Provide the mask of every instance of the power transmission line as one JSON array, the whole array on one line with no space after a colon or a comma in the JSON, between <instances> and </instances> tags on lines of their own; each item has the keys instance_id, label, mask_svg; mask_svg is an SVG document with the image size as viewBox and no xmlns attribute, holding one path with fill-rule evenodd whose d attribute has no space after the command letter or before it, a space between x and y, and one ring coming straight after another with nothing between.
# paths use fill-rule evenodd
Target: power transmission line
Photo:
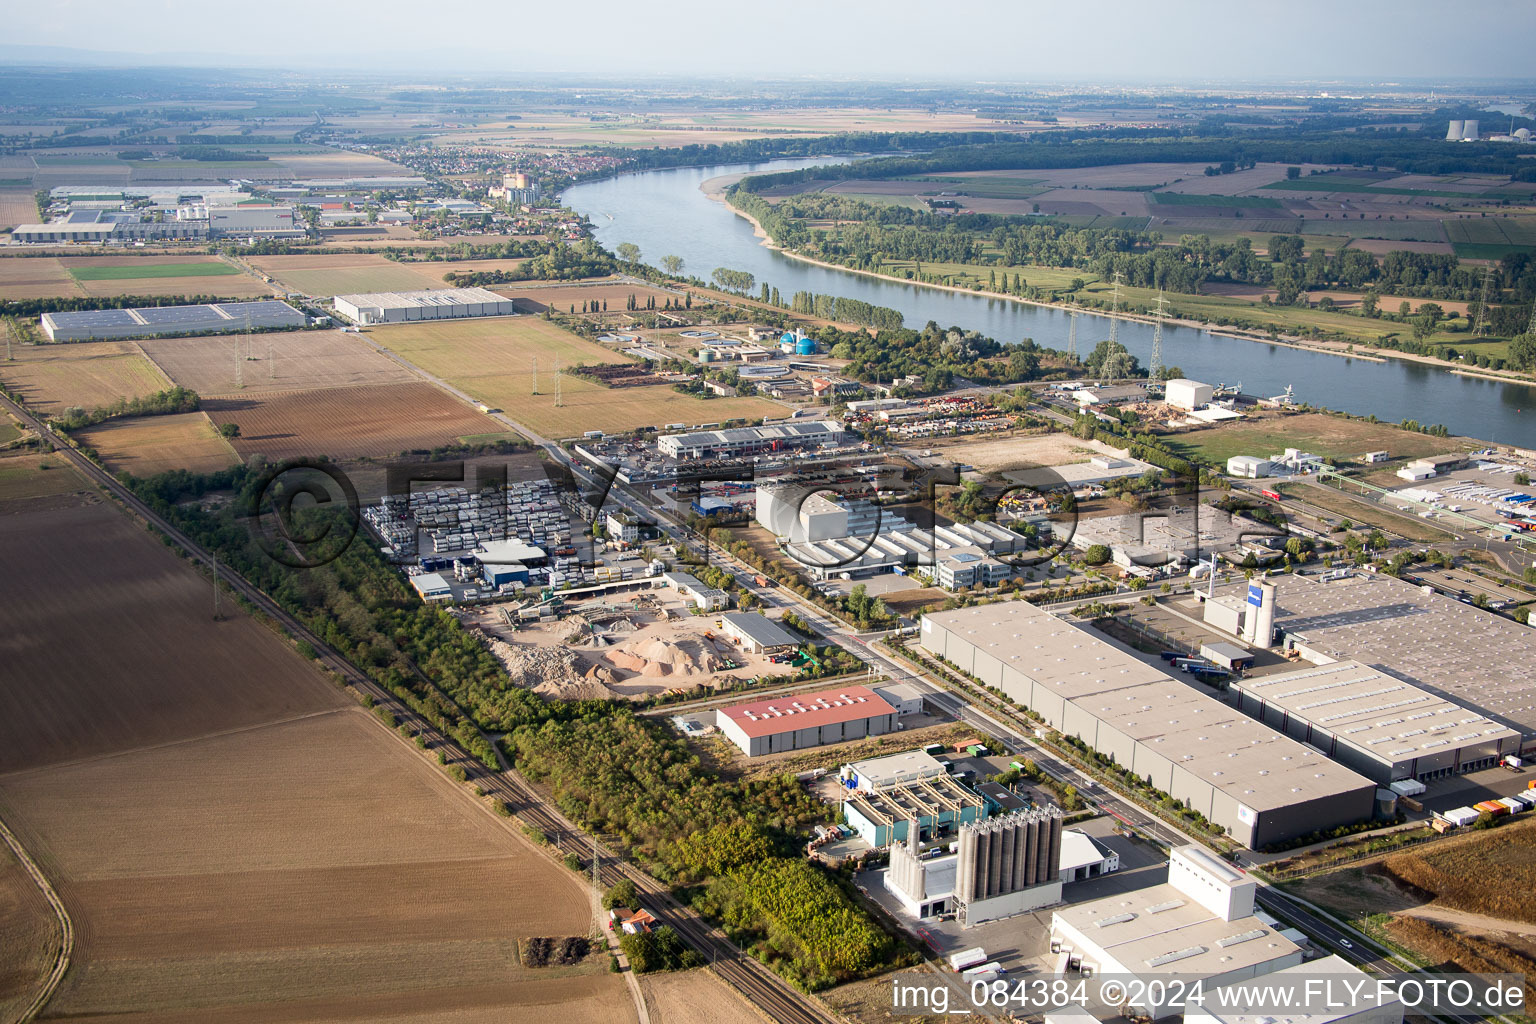
<instances>
[{"instance_id":1,"label":"power transmission line","mask_svg":"<svg viewBox=\"0 0 1536 1024\"><path fill-rule=\"evenodd\" d=\"M1488 330L1487 317L1487 309L1491 286L1491 281L1493 269L1492 264L1485 264L1481 293L1476 320L1473 331L1474 336L1485 334Z\"/></svg>"},{"instance_id":2,"label":"power transmission line","mask_svg":"<svg viewBox=\"0 0 1536 1024\"><path fill-rule=\"evenodd\" d=\"M1160 378L1163 367L1162 342L1163 336L1163 324L1165 299L1160 289L1157 301L1156 317L1149 370L1149 379L1156 380Z\"/></svg>"},{"instance_id":3,"label":"power transmission line","mask_svg":"<svg viewBox=\"0 0 1536 1024\"><path fill-rule=\"evenodd\" d=\"M1077 340L1079 311L1075 308L1070 311L1070 318L1069 335L1067 343L1067 354L1069 358L1075 361L1077 358Z\"/></svg>"},{"instance_id":4,"label":"power transmission line","mask_svg":"<svg viewBox=\"0 0 1536 1024\"><path fill-rule=\"evenodd\" d=\"M539 395L538 378L538 360L535 355L532 360L532 395Z\"/></svg>"},{"instance_id":5,"label":"power transmission line","mask_svg":"<svg viewBox=\"0 0 1536 1024\"><path fill-rule=\"evenodd\" d=\"M563 406L562 383L562 370L561 366L557 361L554 371L554 407L558 408Z\"/></svg>"},{"instance_id":6,"label":"power transmission line","mask_svg":"<svg viewBox=\"0 0 1536 1024\"><path fill-rule=\"evenodd\" d=\"M1114 286L1112 301L1112 310L1109 341L1111 351L1118 345L1118 315L1120 300L1120 290L1121 276L1120 272L1116 271L1113 282Z\"/></svg>"}]
</instances>

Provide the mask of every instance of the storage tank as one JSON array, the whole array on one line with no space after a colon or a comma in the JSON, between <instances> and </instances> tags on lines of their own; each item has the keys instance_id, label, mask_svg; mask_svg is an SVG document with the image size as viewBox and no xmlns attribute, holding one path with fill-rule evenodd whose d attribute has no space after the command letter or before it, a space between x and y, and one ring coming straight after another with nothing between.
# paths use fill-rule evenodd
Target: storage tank
<instances>
[{"instance_id":1,"label":"storage tank","mask_svg":"<svg viewBox=\"0 0 1536 1024\"><path fill-rule=\"evenodd\" d=\"M1479 134L1480 122L1477 120L1466 120L1463 124L1463 130L1462 139L1465 141L1475 141L1479 139Z\"/></svg>"},{"instance_id":2,"label":"storage tank","mask_svg":"<svg viewBox=\"0 0 1536 1024\"><path fill-rule=\"evenodd\" d=\"M1446 141L1458 141L1463 138L1464 122L1460 120L1450 120L1446 137Z\"/></svg>"},{"instance_id":3,"label":"storage tank","mask_svg":"<svg viewBox=\"0 0 1536 1024\"><path fill-rule=\"evenodd\" d=\"M817 344L812 338L802 336L797 339L795 346L795 355L817 355Z\"/></svg>"},{"instance_id":4,"label":"storage tank","mask_svg":"<svg viewBox=\"0 0 1536 1024\"><path fill-rule=\"evenodd\" d=\"M713 350L708 349L700 350L699 357L700 362L705 363L712 363L715 359L715 354Z\"/></svg>"}]
</instances>

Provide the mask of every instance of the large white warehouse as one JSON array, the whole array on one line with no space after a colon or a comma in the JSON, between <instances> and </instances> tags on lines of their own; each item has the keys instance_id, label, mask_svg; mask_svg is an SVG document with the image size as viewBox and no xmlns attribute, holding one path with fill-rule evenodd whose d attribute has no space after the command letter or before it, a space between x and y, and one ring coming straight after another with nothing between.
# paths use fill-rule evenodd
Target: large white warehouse
<instances>
[{"instance_id":1,"label":"large white warehouse","mask_svg":"<svg viewBox=\"0 0 1536 1024\"><path fill-rule=\"evenodd\" d=\"M414 291L339 295L334 298L335 310L359 325L454 318L512 315L517 312L514 301L483 288L457 288Z\"/></svg>"}]
</instances>

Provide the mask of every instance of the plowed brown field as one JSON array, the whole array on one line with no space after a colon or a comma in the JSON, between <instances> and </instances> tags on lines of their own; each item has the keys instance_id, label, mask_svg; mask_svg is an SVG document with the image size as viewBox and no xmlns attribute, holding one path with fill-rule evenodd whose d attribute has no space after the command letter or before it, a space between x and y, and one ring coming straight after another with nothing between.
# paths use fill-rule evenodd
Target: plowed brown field
<instances>
[{"instance_id":1,"label":"plowed brown field","mask_svg":"<svg viewBox=\"0 0 1536 1024\"><path fill-rule=\"evenodd\" d=\"M255 335L247 342L240 337L151 339L139 343L152 361L175 382L206 397L221 395L245 396L270 392L410 382L418 377L355 336L336 331L301 331ZM234 375L238 366L241 378L238 386Z\"/></svg>"},{"instance_id":2,"label":"plowed brown field","mask_svg":"<svg viewBox=\"0 0 1536 1024\"><path fill-rule=\"evenodd\" d=\"M0 550L28 552L0 574L0 605L10 611L0 683L0 813L49 874L74 919L78 935L71 967L45 1014L56 1021L252 1022L386 1021L401 1024L525 1020L634 1021L624 981L597 959L574 968L525 969L516 958L519 938L589 933L592 903L577 876L545 858L416 750L356 705L274 635L226 602L224 621L212 621L208 585L158 541L105 504L0 517ZM8 944L0 947L0 978L36 968Z\"/></svg>"},{"instance_id":3,"label":"plowed brown field","mask_svg":"<svg viewBox=\"0 0 1536 1024\"><path fill-rule=\"evenodd\" d=\"M241 433L233 442L241 456L260 453L273 460L324 455L334 458L381 457L456 443L463 436L504 433L502 425L427 383L327 389L247 397L226 397L204 401L203 408L216 424L236 423Z\"/></svg>"}]
</instances>

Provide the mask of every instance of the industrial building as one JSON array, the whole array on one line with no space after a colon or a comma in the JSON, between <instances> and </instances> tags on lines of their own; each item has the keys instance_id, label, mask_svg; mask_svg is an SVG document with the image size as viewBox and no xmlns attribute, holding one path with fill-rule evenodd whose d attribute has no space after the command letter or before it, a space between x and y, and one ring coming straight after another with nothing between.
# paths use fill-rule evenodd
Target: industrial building
<instances>
[{"instance_id":1,"label":"industrial building","mask_svg":"<svg viewBox=\"0 0 1536 1024\"><path fill-rule=\"evenodd\" d=\"M902 716L922 713L924 705L924 691L913 684L902 682L894 682L879 685L874 688L876 693L897 709L898 713Z\"/></svg>"},{"instance_id":2,"label":"industrial building","mask_svg":"<svg viewBox=\"0 0 1536 1024\"><path fill-rule=\"evenodd\" d=\"M1261 478L1269 475L1273 466L1269 460L1255 456L1240 455L1230 457L1227 462L1227 474L1236 478L1249 479Z\"/></svg>"},{"instance_id":3,"label":"industrial building","mask_svg":"<svg viewBox=\"0 0 1536 1024\"><path fill-rule=\"evenodd\" d=\"M659 585L673 587L682 596L700 611L706 612L724 608L728 601L728 596L723 590L707 586L690 574L679 572L662 573L658 580Z\"/></svg>"},{"instance_id":4,"label":"industrial building","mask_svg":"<svg viewBox=\"0 0 1536 1024\"><path fill-rule=\"evenodd\" d=\"M306 316L286 303L276 299L203 305L185 305L43 313L40 319L42 329L49 339L56 342L240 332L249 329L296 329L306 325Z\"/></svg>"},{"instance_id":5,"label":"industrial building","mask_svg":"<svg viewBox=\"0 0 1536 1024\"><path fill-rule=\"evenodd\" d=\"M1208 988L1252 978L1301 965L1303 949L1254 915L1255 881L1205 849L1191 845L1171 851L1168 882L1053 911L1050 931L1052 952L1080 961L1085 974L1132 976L1144 982L1172 977L1203 978ZM1149 995L1147 1002L1127 1008L1156 1020L1182 1011L1183 1007L1153 998L1164 986L1134 985Z\"/></svg>"},{"instance_id":6,"label":"industrial building","mask_svg":"<svg viewBox=\"0 0 1536 1024\"><path fill-rule=\"evenodd\" d=\"M1520 753L1536 750L1536 678L1530 666L1536 665L1536 629L1385 575L1360 574L1348 579L1322 583L1317 577L1279 576L1270 581L1277 587L1276 625L1286 646L1294 648L1314 664L1353 659L1486 717L1520 735Z\"/></svg>"},{"instance_id":7,"label":"industrial building","mask_svg":"<svg viewBox=\"0 0 1536 1024\"><path fill-rule=\"evenodd\" d=\"M866 686L848 686L842 688L806 694L789 695L717 709L716 726L749 757L854 740L896 731L897 711Z\"/></svg>"},{"instance_id":8,"label":"industrial building","mask_svg":"<svg viewBox=\"0 0 1536 1024\"><path fill-rule=\"evenodd\" d=\"M336 311L353 322L362 325L456 318L512 315L517 312L514 301L483 288L454 288L401 292L391 292L338 295L333 300Z\"/></svg>"},{"instance_id":9,"label":"industrial building","mask_svg":"<svg viewBox=\"0 0 1536 1024\"><path fill-rule=\"evenodd\" d=\"M1113 448L1098 442L1088 442L1093 448L1109 449L1080 462L1004 473L1005 479L1041 491L1050 491L1064 487L1074 490L1115 479L1139 476L1147 473L1160 474L1162 470L1146 462L1131 458L1128 451Z\"/></svg>"},{"instance_id":10,"label":"industrial building","mask_svg":"<svg viewBox=\"0 0 1536 1024\"><path fill-rule=\"evenodd\" d=\"M452 601L452 592L445 578L440 573L422 573L417 575L409 577L409 581L417 592L424 602L430 603Z\"/></svg>"},{"instance_id":11,"label":"industrial building","mask_svg":"<svg viewBox=\"0 0 1536 1024\"><path fill-rule=\"evenodd\" d=\"M13 242L44 244L70 242L99 244L112 242L205 240L210 236L207 219L173 217L162 219L147 217L137 211L114 211L95 209L76 209L47 223L17 225L10 234Z\"/></svg>"},{"instance_id":12,"label":"industrial building","mask_svg":"<svg viewBox=\"0 0 1536 1024\"><path fill-rule=\"evenodd\" d=\"M1104 754L1225 829L1238 842L1253 848L1368 818L1374 811L1375 784L1318 752L1250 718L1206 692L1179 681L1118 646L1026 602L1013 601L924 615L919 637L921 646L1042 716L1048 725Z\"/></svg>"},{"instance_id":13,"label":"industrial building","mask_svg":"<svg viewBox=\"0 0 1536 1024\"><path fill-rule=\"evenodd\" d=\"M780 625L757 612L725 613L721 618L722 633L750 653L772 655L795 649L799 646L800 641Z\"/></svg>"},{"instance_id":14,"label":"industrial building","mask_svg":"<svg viewBox=\"0 0 1536 1024\"><path fill-rule=\"evenodd\" d=\"M897 897L908 914L921 920L952 912L967 927L1061 903L1062 884L1059 875L1062 815L1058 807L1046 806L960 825L953 853L925 859L920 851L916 831L909 826L904 844L892 846L890 865L883 877L884 887Z\"/></svg>"},{"instance_id":15,"label":"industrial building","mask_svg":"<svg viewBox=\"0 0 1536 1024\"><path fill-rule=\"evenodd\" d=\"M1309 665L1297 671L1232 681L1228 685L1244 712L1320 750L1383 786L1401 779L1425 780L1494 766L1502 756L1519 752L1520 734L1467 709L1357 661L1342 661L1323 666Z\"/></svg>"},{"instance_id":16,"label":"industrial building","mask_svg":"<svg viewBox=\"0 0 1536 1024\"><path fill-rule=\"evenodd\" d=\"M1277 1004L1288 999L1292 1008L1319 1002L1314 990L1309 999L1309 986L1326 979L1336 992L1346 991L1344 985L1374 984L1366 974L1336 954L1265 974L1265 982L1276 1004L1255 1006L1244 1002L1245 993L1230 986L1213 986L1208 988L1200 1005L1187 1008L1184 1015L1184 1024L1403 1024L1404 1006L1396 996L1350 1002L1330 1009L1307 1010L1282 1008Z\"/></svg>"},{"instance_id":17,"label":"industrial building","mask_svg":"<svg viewBox=\"0 0 1536 1024\"><path fill-rule=\"evenodd\" d=\"M308 229L296 215L293 206L234 205L230 206L208 206L206 211L209 234L215 237L226 236L249 236L265 238L296 237L307 235Z\"/></svg>"},{"instance_id":18,"label":"industrial building","mask_svg":"<svg viewBox=\"0 0 1536 1024\"><path fill-rule=\"evenodd\" d=\"M658 449L662 455L680 459L709 458L736 455L747 455L836 444L843 440L843 428L834 421L808 421L767 424L759 427L746 427L663 435L657 440Z\"/></svg>"},{"instance_id":19,"label":"industrial building","mask_svg":"<svg viewBox=\"0 0 1536 1024\"><path fill-rule=\"evenodd\" d=\"M918 840L931 840L952 834L963 825L986 818L989 808L987 800L953 776L941 771L937 774L867 789L849 789L844 798L843 811L846 822L870 846L877 848L908 842L915 824Z\"/></svg>"},{"instance_id":20,"label":"industrial building","mask_svg":"<svg viewBox=\"0 0 1536 1024\"><path fill-rule=\"evenodd\" d=\"M1211 385L1183 378L1177 378L1165 381L1165 401L1167 405L1187 411L1199 410L1211 403L1214 396L1214 390Z\"/></svg>"},{"instance_id":21,"label":"industrial building","mask_svg":"<svg viewBox=\"0 0 1536 1024\"><path fill-rule=\"evenodd\" d=\"M759 487L756 492L755 520L786 542L785 549L810 575L824 577L830 574L868 575L897 568L922 567L931 570L938 585L952 589L980 585L991 585L1011 577L1013 569L995 556L1016 552L1028 544L1022 536L996 524L980 521L967 524L954 523L922 529L900 515L867 501L828 497L807 487Z\"/></svg>"},{"instance_id":22,"label":"industrial building","mask_svg":"<svg viewBox=\"0 0 1536 1024\"><path fill-rule=\"evenodd\" d=\"M1096 839L1079 830L1066 829L1062 832L1060 854L1058 863L1060 880L1063 885L1102 876L1120 870L1119 854Z\"/></svg>"}]
</instances>

